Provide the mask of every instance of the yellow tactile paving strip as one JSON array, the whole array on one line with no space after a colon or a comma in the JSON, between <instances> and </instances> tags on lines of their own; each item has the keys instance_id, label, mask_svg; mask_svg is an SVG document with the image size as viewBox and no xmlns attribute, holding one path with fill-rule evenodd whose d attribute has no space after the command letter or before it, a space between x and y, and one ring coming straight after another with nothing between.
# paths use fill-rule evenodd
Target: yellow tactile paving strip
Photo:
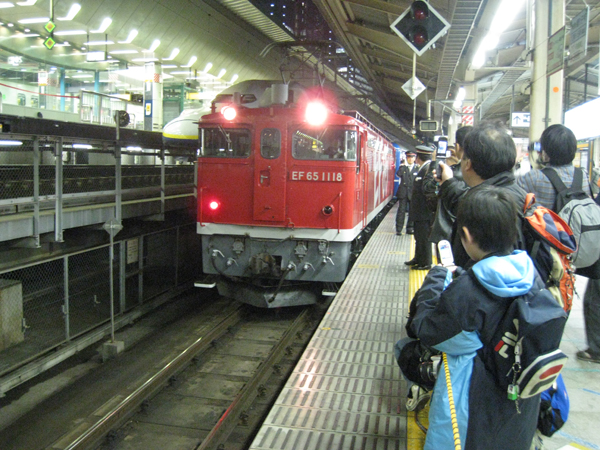
<instances>
[{"instance_id":1,"label":"yellow tactile paving strip","mask_svg":"<svg viewBox=\"0 0 600 450\"><path fill-rule=\"evenodd\" d=\"M419 427L417 424L414 412L407 412L407 450L422 450L425 442L425 434ZM427 271L417 270L411 270L409 274L409 291L408 293L409 305L412 300L416 292L422 284L427 273ZM429 404L425 408L418 413L418 419L422 426L428 429L428 422ZM414 237L411 235L410 254L410 259L414 258Z\"/></svg>"}]
</instances>

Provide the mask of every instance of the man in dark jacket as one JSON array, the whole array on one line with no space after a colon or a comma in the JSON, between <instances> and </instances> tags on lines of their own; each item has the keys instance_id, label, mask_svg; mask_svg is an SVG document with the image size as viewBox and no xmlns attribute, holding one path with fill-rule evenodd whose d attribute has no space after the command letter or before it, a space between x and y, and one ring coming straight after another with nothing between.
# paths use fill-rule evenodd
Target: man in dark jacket
<instances>
[{"instance_id":1,"label":"man in dark jacket","mask_svg":"<svg viewBox=\"0 0 600 450\"><path fill-rule=\"evenodd\" d=\"M410 208L410 204L412 193L414 180L419 169L419 165L415 164L416 153L412 151L408 151L406 154L406 163L402 163L399 167L396 176L400 179L396 196L398 199L398 208L396 216L396 234L401 235L403 230L407 207ZM406 226L406 230L407 234L412 234L414 230L413 224L409 221Z\"/></svg>"},{"instance_id":2,"label":"man in dark jacket","mask_svg":"<svg viewBox=\"0 0 600 450\"><path fill-rule=\"evenodd\" d=\"M518 205L524 205L526 193L521 187L516 184L512 170L516 161L516 147L512 138L500 124L485 122L473 128L474 129L466 136L463 156L461 160L462 182L453 177L453 171L448 165L441 164L442 169L441 178L437 178L440 184L439 196L446 207L452 214L456 215L459 199L470 189L475 189L479 186L493 185L507 189ZM462 244L454 222L452 230L452 248L456 264L463 267L467 266L469 258Z\"/></svg>"},{"instance_id":3,"label":"man in dark jacket","mask_svg":"<svg viewBox=\"0 0 600 450\"><path fill-rule=\"evenodd\" d=\"M414 258L404 263L417 270L426 270L430 269L432 262L432 253L431 244L428 239L435 212L435 204L432 208L430 199L435 198L436 182L433 176L434 165L430 163L434 148L424 145L416 146L417 162L420 167L414 182L411 205L409 212L409 221L414 222L415 252Z\"/></svg>"}]
</instances>

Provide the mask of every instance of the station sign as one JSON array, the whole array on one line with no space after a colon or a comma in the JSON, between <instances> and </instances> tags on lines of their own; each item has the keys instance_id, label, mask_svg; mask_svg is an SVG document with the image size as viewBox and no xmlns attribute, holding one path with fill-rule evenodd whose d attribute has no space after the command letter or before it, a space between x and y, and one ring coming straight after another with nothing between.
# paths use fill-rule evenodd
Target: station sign
<instances>
[{"instance_id":1,"label":"station sign","mask_svg":"<svg viewBox=\"0 0 600 450\"><path fill-rule=\"evenodd\" d=\"M520 127L523 128L529 128L530 126L530 113L528 112L513 112L511 118L511 126L514 128Z\"/></svg>"}]
</instances>

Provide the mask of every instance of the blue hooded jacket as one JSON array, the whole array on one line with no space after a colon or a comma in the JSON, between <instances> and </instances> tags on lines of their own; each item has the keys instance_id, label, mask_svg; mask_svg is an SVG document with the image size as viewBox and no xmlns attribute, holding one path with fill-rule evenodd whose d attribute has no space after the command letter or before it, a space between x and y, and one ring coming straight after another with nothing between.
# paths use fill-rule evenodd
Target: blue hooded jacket
<instances>
[{"instance_id":1,"label":"blue hooded jacket","mask_svg":"<svg viewBox=\"0 0 600 450\"><path fill-rule=\"evenodd\" d=\"M468 271L464 271L452 282L452 272L440 266L433 267L415 297L416 307L410 326L411 331L427 345L446 353L461 440L464 450L480 449L491 450L519 450L528 448L536 428L539 397L534 397L523 403L522 414L518 416L514 403L507 400L507 394L496 386L492 374L487 371L477 351L486 345L494 345L490 341L497 325L514 298L530 291L534 285L536 274L532 261L525 251L517 250L507 256L490 256L478 262ZM445 373L442 364L431 400L428 431L424 450L455 449Z\"/></svg>"}]
</instances>

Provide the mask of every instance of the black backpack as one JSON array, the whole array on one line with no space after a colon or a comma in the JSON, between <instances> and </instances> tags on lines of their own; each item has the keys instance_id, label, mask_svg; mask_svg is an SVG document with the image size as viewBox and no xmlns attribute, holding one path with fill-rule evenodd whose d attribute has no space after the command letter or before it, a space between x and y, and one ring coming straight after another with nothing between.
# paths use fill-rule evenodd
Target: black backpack
<instances>
[{"instance_id":1,"label":"black backpack","mask_svg":"<svg viewBox=\"0 0 600 450\"><path fill-rule=\"evenodd\" d=\"M508 399L516 401L521 398L528 398L541 393L552 385L566 363L567 357L559 348L560 343L568 315L544 286L540 278L536 277L534 286L529 293L515 298L507 309L492 336L492 340L478 351L486 367L494 376L500 388L507 391Z\"/></svg>"}]
</instances>

